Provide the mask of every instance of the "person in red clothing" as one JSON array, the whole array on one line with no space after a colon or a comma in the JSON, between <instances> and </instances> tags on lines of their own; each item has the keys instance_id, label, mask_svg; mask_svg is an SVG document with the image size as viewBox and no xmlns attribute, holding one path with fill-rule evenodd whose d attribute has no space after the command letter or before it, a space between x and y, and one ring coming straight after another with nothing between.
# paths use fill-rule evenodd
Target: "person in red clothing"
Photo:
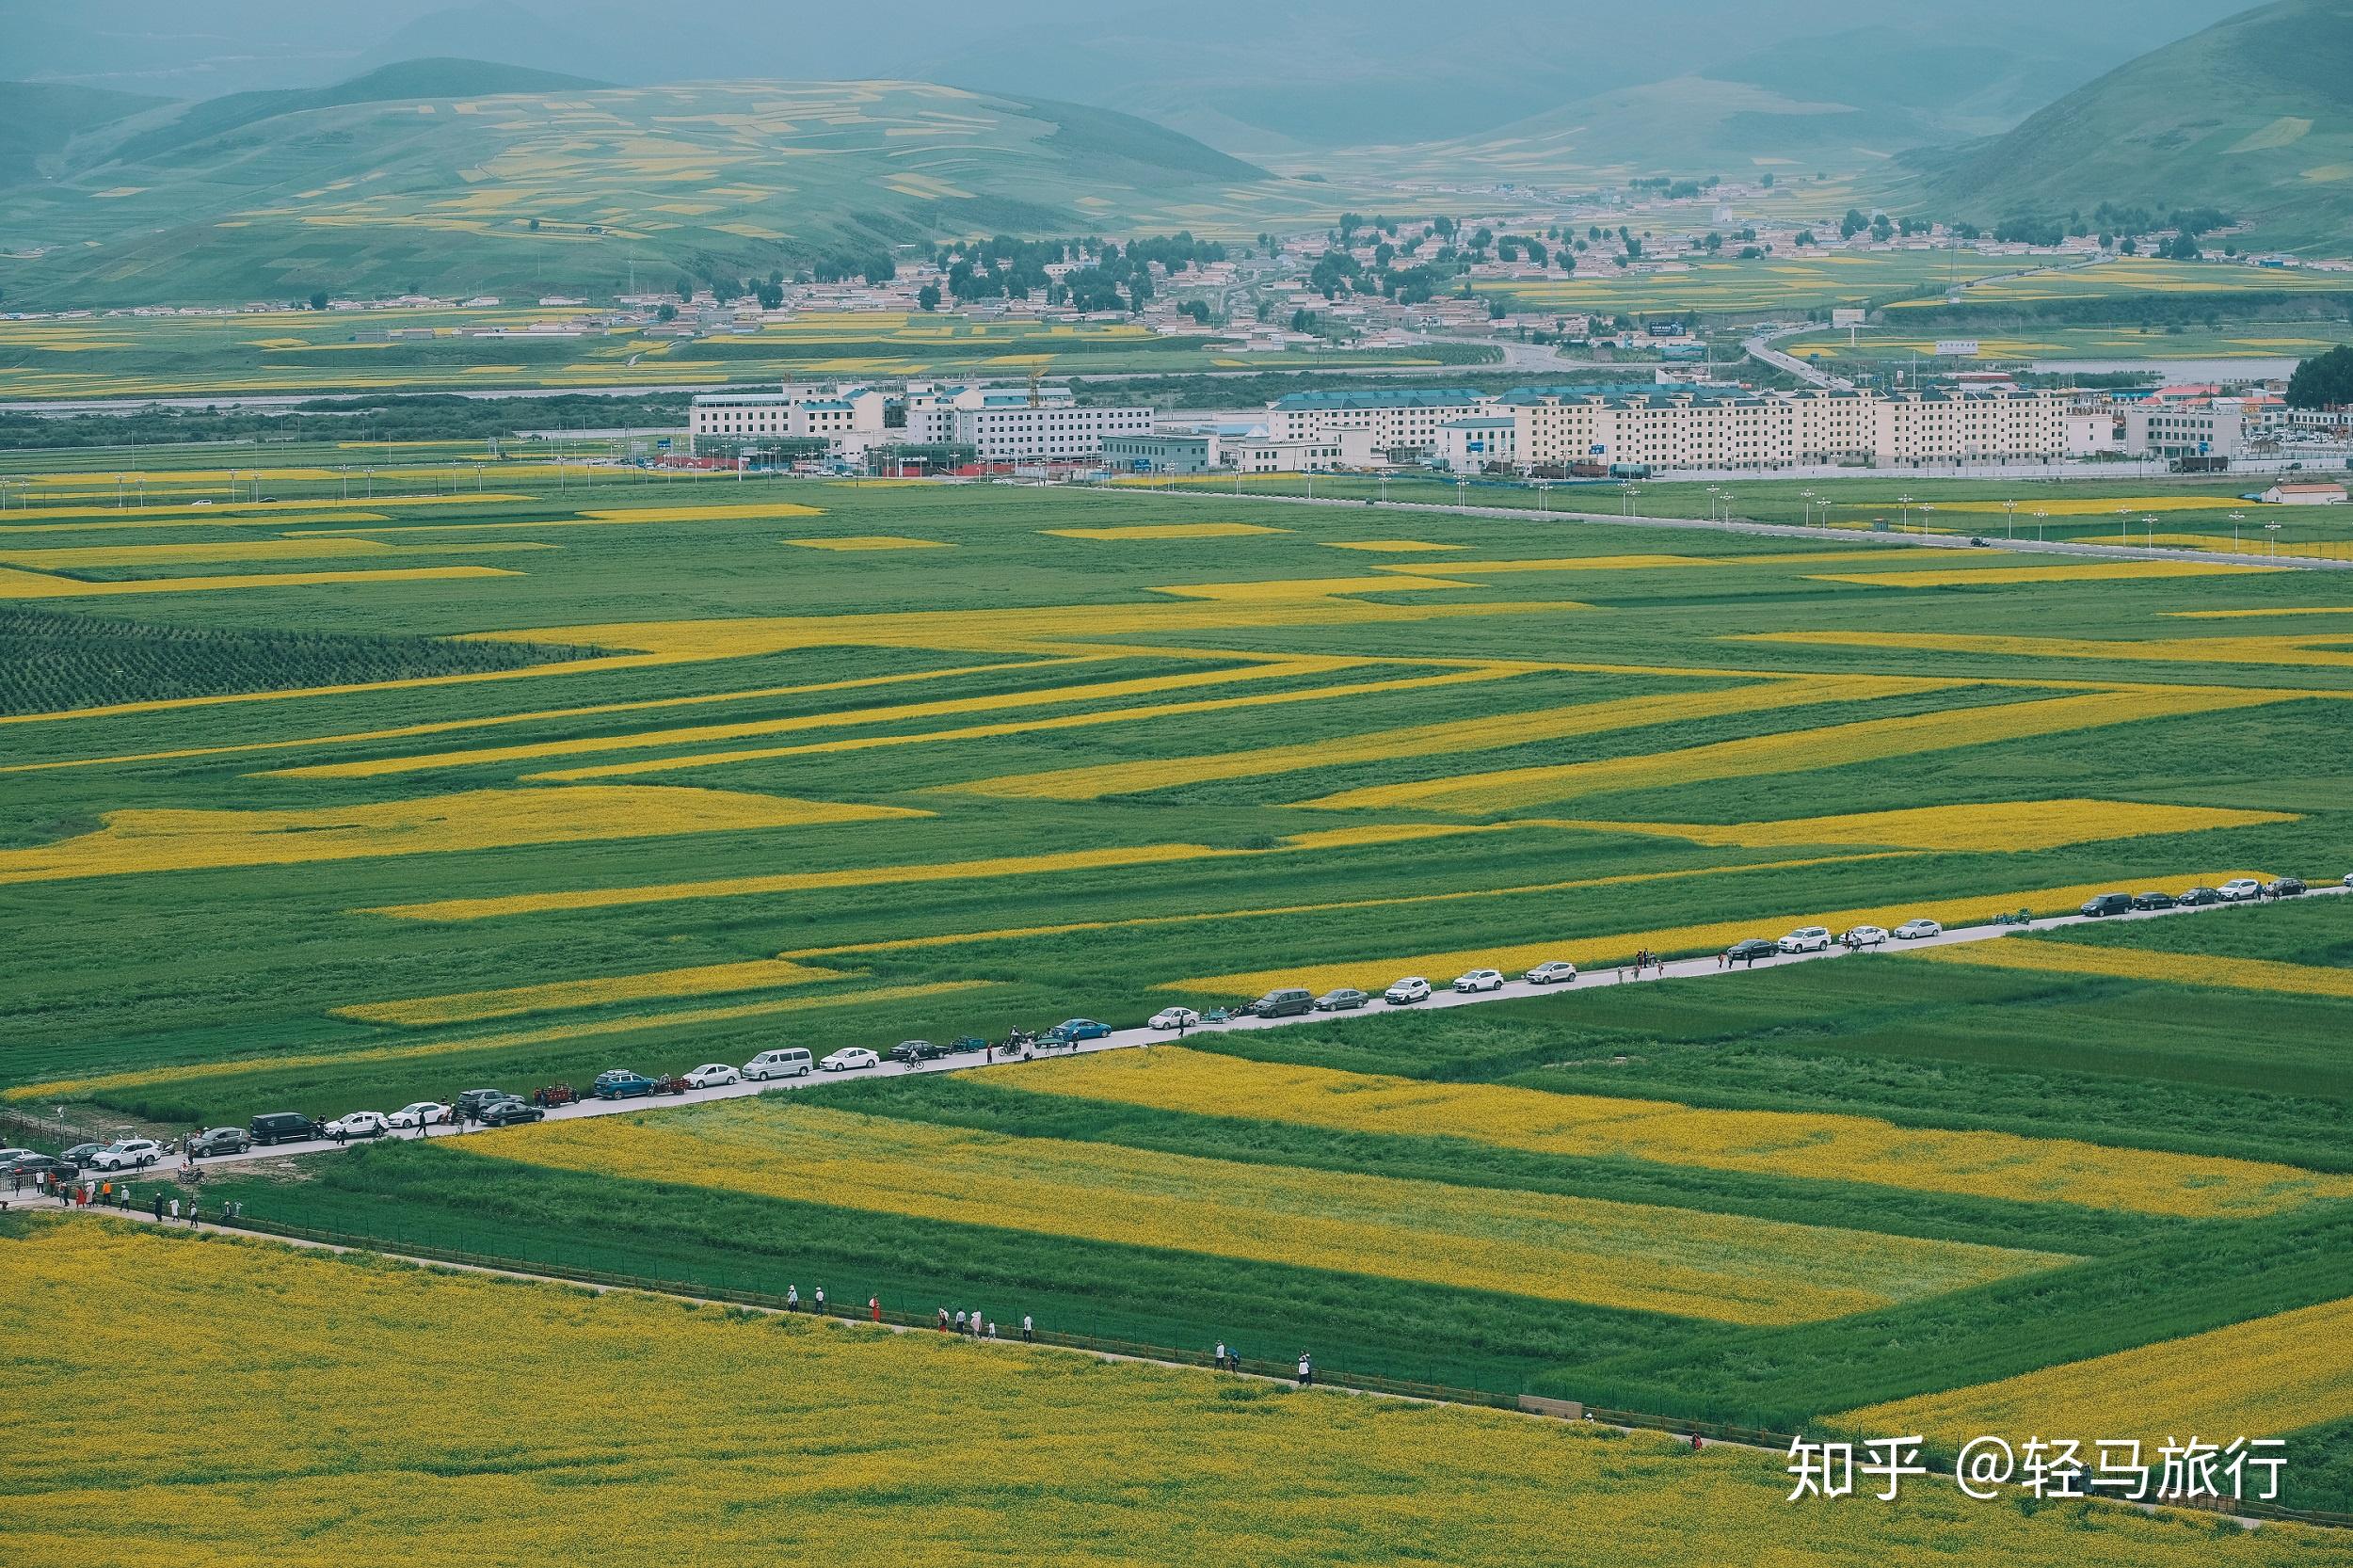
<instances>
[{"instance_id":1,"label":"person in red clothing","mask_svg":"<svg viewBox=\"0 0 2353 1568\"><path fill-rule=\"evenodd\" d=\"M878 1296L871 1296L868 1305L872 1321L879 1324L882 1320L882 1312Z\"/></svg>"}]
</instances>

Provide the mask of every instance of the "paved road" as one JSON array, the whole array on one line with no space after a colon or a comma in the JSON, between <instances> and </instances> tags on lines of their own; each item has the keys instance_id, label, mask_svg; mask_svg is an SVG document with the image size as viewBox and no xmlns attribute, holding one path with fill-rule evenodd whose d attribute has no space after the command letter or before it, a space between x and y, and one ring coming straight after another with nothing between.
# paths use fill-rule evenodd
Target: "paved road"
<instances>
[{"instance_id":1,"label":"paved road","mask_svg":"<svg viewBox=\"0 0 2353 1568\"><path fill-rule=\"evenodd\" d=\"M838 1083L876 1078L985 1069L1007 1060L976 1053L912 1067L887 1061L875 1068L843 1073L813 1072L807 1077L693 1091L685 1095L615 1101L590 1100L549 1111L550 1121L606 1115L748 1096L767 1091L821 1092ZM1412 1011L1441 1010L1670 979L1719 978L1728 972L1714 954L1671 961L1634 976L1624 968L1602 966L1563 985L1537 986L1513 978L1498 991L1466 995L1442 990ZM1929 948L2002 938L2024 929L2045 931L2089 923L2090 918L2073 915L2034 920L2030 928L1987 925L1949 928L1937 936L1888 946L1893 950ZM1039 1052L1044 1057L1138 1048L1178 1041L1176 1034L1132 1026L1068 1050ZM281 1144L200 1160L202 1168L212 1169L279 1157L332 1151L348 1145L314 1141ZM1335 1015L1318 1014L1274 1019L1247 1018L1191 1031L1187 1038L1273 1029L1312 1027L1334 1020ZM1740 968L1769 968L1826 961L1869 962L1879 954L1852 953L1834 947L1825 952L1773 956ZM2109 917L2107 922L2195 917L2207 910L2179 909ZM2309 896L2343 895L2353 890L2340 886L2315 886ZM1758 921L1757 936L1776 936L1769 920ZM1401 1012L1374 1001L1368 1012ZM1433 984L1447 984L1452 975L1432 975ZM440 1128L431 1137L466 1136ZM256 1105L255 1113L283 1107ZM332 1107L334 1114L360 1107Z\"/></svg>"},{"instance_id":2,"label":"paved road","mask_svg":"<svg viewBox=\"0 0 2353 1568\"><path fill-rule=\"evenodd\" d=\"M1755 536L1813 539L1853 547L1920 548L1967 552L1980 548L1967 536L1891 531L1881 533L1812 525L1762 522L1740 519L1693 519L1519 506L1490 506L1410 500L1369 501L1361 497L1331 498L1192 487L1152 488L1101 485L1090 487L1096 493L1154 499L1180 498L1230 505L1238 497L1269 504L1360 509L1369 505L1393 511L1424 512L1519 521L1554 520L1656 529L1700 529ZM2238 566L2265 566L2340 571L2353 569L2353 560L2288 555L2267 556L2180 549L2159 549L2074 541L1994 538L1988 535L1986 548L2105 560L2127 559L2207 562Z\"/></svg>"}]
</instances>

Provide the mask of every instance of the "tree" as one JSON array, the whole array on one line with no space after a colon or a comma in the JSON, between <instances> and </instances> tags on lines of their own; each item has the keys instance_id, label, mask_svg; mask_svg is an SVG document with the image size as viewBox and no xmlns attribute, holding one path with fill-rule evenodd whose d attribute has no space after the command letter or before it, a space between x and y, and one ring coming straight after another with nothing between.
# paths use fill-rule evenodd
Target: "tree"
<instances>
[{"instance_id":1,"label":"tree","mask_svg":"<svg viewBox=\"0 0 2353 1568\"><path fill-rule=\"evenodd\" d=\"M324 312L329 303L328 292L324 290L314 290L309 297L310 308L315 312Z\"/></svg>"},{"instance_id":2,"label":"tree","mask_svg":"<svg viewBox=\"0 0 2353 1568\"><path fill-rule=\"evenodd\" d=\"M783 290L779 281L770 280L760 283L754 291L758 303L764 309L772 311L780 308L783 300Z\"/></svg>"},{"instance_id":3,"label":"tree","mask_svg":"<svg viewBox=\"0 0 2353 1568\"><path fill-rule=\"evenodd\" d=\"M1771 172L1768 172L1763 175L1761 183L1763 188L1771 189L1776 184L1776 175Z\"/></svg>"},{"instance_id":4,"label":"tree","mask_svg":"<svg viewBox=\"0 0 2353 1568\"><path fill-rule=\"evenodd\" d=\"M2353 346L2341 345L2300 362L2289 380L2285 400L2292 408L2342 408L2353 404Z\"/></svg>"},{"instance_id":5,"label":"tree","mask_svg":"<svg viewBox=\"0 0 2353 1568\"><path fill-rule=\"evenodd\" d=\"M1854 236L1869 227L1870 221L1859 209L1849 208L1841 222L1840 231L1842 239L1851 240Z\"/></svg>"},{"instance_id":6,"label":"tree","mask_svg":"<svg viewBox=\"0 0 2353 1568\"><path fill-rule=\"evenodd\" d=\"M657 320L664 323L673 322L677 319L679 312L677 305L664 301L656 312Z\"/></svg>"},{"instance_id":7,"label":"tree","mask_svg":"<svg viewBox=\"0 0 2353 1568\"><path fill-rule=\"evenodd\" d=\"M1795 237L1795 244L1801 248L1813 247L1816 243L1816 237L1812 230L1805 230L1800 232Z\"/></svg>"},{"instance_id":8,"label":"tree","mask_svg":"<svg viewBox=\"0 0 2353 1568\"><path fill-rule=\"evenodd\" d=\"M541 221L536 216L528 219L527 226L529 232L539 232L541 227Z\"/></svg>"},{"instance_id":9,"label":"tree","mask_svg":"<svg viewBox=\"0 0 2353 1568\"><path fill-rule=\"evenodd\" d=\"M936 283L926 283L918 291L917 301L920 310L927 312L936 311L941 301L941 292Z\"/></svg>"},{"instance_id":10,"label":"tree","mask_svg":"<svg viewBox=\"0 0 2353 1568\"><path fill-rule=\"evenodd\" d=\"M1720 252L1723 244L1723 239L1721 233L1711 230L1705 237L1704 248L1711 255Z\"/></svg>"},{"instance_id":11,"label":"tree","mask_svg":"<svg viewBox=\"0 0 2353 1568\"><path fill-rule=\"evenodd\" d=\"M694 295L694 285L692 280L681 275L677 280L675 288L681 302L691 302Z\"/></svg>"},{"instance_id":12,"label":"tree","mask_svg":"<svg viewBox=\"0 0 2353 1568\"><path fill-rule=\"evenodd\" d=\"M1881 213L1873 217L1870 231L1875 241L1884 243L1894 234L1894 225L1885 214Z\"/></svg>"}]
</instances>

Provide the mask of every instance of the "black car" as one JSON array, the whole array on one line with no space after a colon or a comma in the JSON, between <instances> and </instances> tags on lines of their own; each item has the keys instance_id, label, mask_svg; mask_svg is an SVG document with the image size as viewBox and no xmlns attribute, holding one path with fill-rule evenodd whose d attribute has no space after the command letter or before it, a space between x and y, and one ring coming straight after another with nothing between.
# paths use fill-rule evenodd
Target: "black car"
<instances>
[{"instance_id":1,"label":"black car","mask_svg":"<svg viewBox=\"0 0 2353 1568\"><path fill-rule=\"evenodd\" d=\"M2174 908L2178 902L2172 895L2160 890L2148 890L2135 894L2131 902L2133 909L2140 911L2153 911Z\"/></svg>"},{"instance_id":2,"label":"black car","mask_svg":"<svg viewBox=\"0 0 2353 1568\"><path fill-rule=\"evenodd\" d=\"M252 1143L264 1145L273 1145L280 1143L311 1141L324 1136L320 1124L311 1117L297 1112L274 1112L255 1116L249 1121L248 1130Z\"/></svg>"},{"instance_id":3,"label":"black car","mask_svg":"<svg viewBox=\"0 0 2353 1568\"><path fill-rule=\"evenodd\" d=\"M2300 879L2289 876L2279 878L2265 885L2262 890L2264 897L2273 899L2301 895L2308 890L2305 883Z\"/></svg>"},{"instance_id":4,"label":"black car","mask_svg":"<svg viewBox=\"0 0 2353 1568\"><path fill-rule=\"evenodd\" d=\"M454 1107L455 1114L461 1119L472 1118L478 1119L482 1109L513 1096L506 1090L479 1088L461 1092Z\"/></svg>"},{"instance_id":5,"label":"black car","mask_svg":"<svg viewBox=\"0 0 2353 1568\"><path fill-rule=\"evenodd\" d=\"M2183 907L2205 907L2218 904L2224 902L2218 890L2211 888L2196 887L2187 889L2176 899L2176 905Z\"/></svg>"},{"instance_id":6,"label":"black car","mask_svg":"<svg viewBox=\"0 0 2353 1568\"><path fill-rule=\"evenodd\" d=\"M224 1127L212 1128L191 1136L186 1146L186 1153L198 1158L242 1153L251 1148L252 1140L247 1132L241 1129Z\"/></svg>"},{"instance_id":7,"label":"black car","mask_svg":"<svg viewBox=\"0 0 2353 1568\"><path fill-rule=\"evenodd\" d=\"M921 1040L902 1041L888 1052L889 1059L910 1065L939 1059L945 1054L941 1048L929 1041Z\"/></svg>"},{"instance_id":8,"label":"black car","mask_svg":"<svg viewBox=\"0 0 2353 1568\"><path fill-rule=\"evenodd\" d=\"M545 1110L520 1098L511 1097L483 1105L475 1113L475 1120L487 1127L502 1127L522 1123L535 1123L544 1120Z\"/></svg>"},{"instance_id":9,"label":"black car","mask_svg":"<svg viewBox=\"0 0 2353 1568\"><path fill-rule=\"evenodd\" d=\"M2083 916L2095 918L2115 916L2129 913L2136 906L2133 895L2118 892L2098 895L2083 904L2080 911Z\"/></svg>"},{"instance_id":10,"label":"black car","mask_svg":"<svg viewBox=\"0 0 2353 1568\"><path fill-rule=\"evenodd\" d=\"M88 1163L105 1145L99 1143L84 1143L72 1146L63 1151L59 1158L66 1162L79 1167Z\"/></svg>"},{"instance_id":11,"label":"black car","mask_svg":"<svg viewBox=\"0 0 2353 1568\"><path fill-rule=\"evenodd\" d=\"M3 1175L12 1179L20 1178L26 1183L36 1182L42 1175L50 1175L59 1181L67 1181L76 1178L81 1173L77 1163L61 1158L34 1153L19 1156L8 1162Z\"/></svg>"},{"instance_id":12,"label":"black car","mask_svg":"<svg viewBox=\"0 0 2353 1568\"><path fill-rule=\"evenodd\" d=\"M1758 960L1775 956L1781 952L1777 940L1752 937L1734 944L1723 955L1727 964L1737 963L1752 965Z\"/></svg>"}]
</instances>

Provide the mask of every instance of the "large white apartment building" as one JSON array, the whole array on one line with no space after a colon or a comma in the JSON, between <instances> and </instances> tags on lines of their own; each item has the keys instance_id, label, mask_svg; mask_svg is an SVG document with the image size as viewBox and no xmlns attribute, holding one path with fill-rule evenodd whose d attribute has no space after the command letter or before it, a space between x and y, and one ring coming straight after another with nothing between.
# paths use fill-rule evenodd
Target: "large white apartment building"
<instances>
[{"instance_id":1,"label":"large white apartment building","mask_svg":"<svg viewBox=\"0 0 2353 1568\"><path fill-rule=\"evenodd\" d=\"M880 433L884 428L888 399L880 390L853 386L786 385L776 392L733 392L696 395L690 406L690 450L699 450L706 441L732 446L782 439L816 438L832 440L847 435Z\"/></svg>"},{"instance_id":2,"label":"large white apartment building","mask_svg":"<svg viewBox=\"0 0 2353 1568\"><path fill-rule=\"evenodd\" d=\"M2054 461L2066 452L2065 398L2054 393L1973 389L1883 395L1847 389L1767 390L1640 386L1528 387L1493 400L1465 392L1299 393L1270 406L1270 427L1298 440L1361 427L1368 414L1377 421L1376 446L1427 448L1455 468L1563 468L1579 463L1642 465L1655 471L1721 470L1762 472L1799 467L1869 464L1898 466ZM1426 440L1419 439L1420 422L1428 411L1442 411ZM1417 401L1467 397L1469 403Z\"/></svg>"},{"instance_id":3,"label":"large white apartment building","mask_svg":"<svg viewBox=\"0 0 2353 1568\"><path fill-rule=\"evenodd\" d=\"M2140 403L2128 406L2124 412L2124 449L2132 455L2158 458L2202 456L2236 458L2247 453L2245 407L2236 399L2216 398L2201 402Z\"/></svg>"},{"instance_id":4,"label":"large white apartment building","mask_svg":"<svg viewBox=\"0 0 2353 1568\"><path fill-rule=\"evenodd\" d=\"M1106 438L1148 436L1153 431L1154 411L1148 407L1090 408L1031 407L1025 405L948 409L944 420L926 420L927 428L944 427L946 433L932 439L973 447L981 463L1094 460L1100 456ZM910 433L913 437L915 419L910 412Z\"/></svg>"},{"instance_id":5,"label":"large white apartment building","mask_svg":"<svg viewBox=\"0 0 2353 1568\"><path fill-rule=\"evenodd\" d=\"M1441 442L1440 430L1449 422L1489 412L1487 396L1472 390L1433 388L1291 393L1268 405L1267 437L1274 442L1334 441L1345 431L1368 432L1376 451L1434 453Z\"/></svg>"}]
</instances>

